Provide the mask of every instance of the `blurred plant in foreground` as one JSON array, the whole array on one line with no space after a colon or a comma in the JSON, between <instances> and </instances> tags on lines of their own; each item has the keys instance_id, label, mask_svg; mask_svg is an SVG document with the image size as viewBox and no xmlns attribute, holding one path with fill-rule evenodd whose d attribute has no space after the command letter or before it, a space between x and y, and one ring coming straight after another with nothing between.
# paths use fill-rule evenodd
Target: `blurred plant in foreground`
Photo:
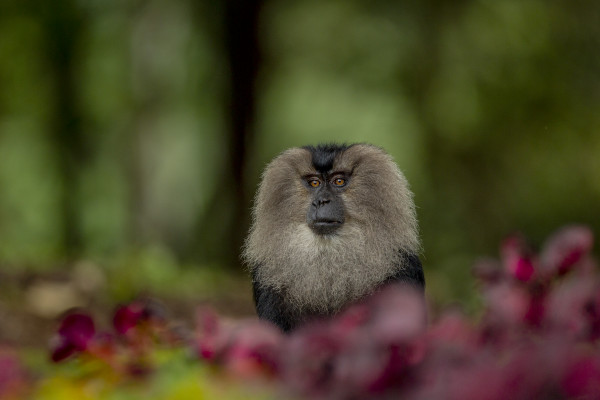
<instances>
[{"instance_id":1,"label":"blurred plant in foreground","mask_svg":"<svg viewBox=\"0 0 600 400\"><path fill-rule=\"evenodd\" d=\"M430 399L527 399L600 398L600 281L595 262L590 254L594 240L591 231L584 227L566 227L550 237L538 254L532 251L521 236L511 236L502 243L500 260L481 260L472 269L479 281L485 310L477 321L471 322L460 311L447 311L427 327L426 308L421 295L406 287L390 286L332 319L315 321L288 335L281 334L274 326L254 319L233 321L220 318L210 310L199 310L196 329L188 334L173 327L158 307L150 303L135 302L118 309L113 318L114 334L96 332L93 320L84 313L69 314L62 322L53 346L52 360L72 367L68 372L40 380L33 392L36 398L133 398L141 394L146 398L298 398L341 399L385 398ZM9 393L27 379L23 372L12 376L0 376L0 393Z\"/></svg>"}]
</instances>

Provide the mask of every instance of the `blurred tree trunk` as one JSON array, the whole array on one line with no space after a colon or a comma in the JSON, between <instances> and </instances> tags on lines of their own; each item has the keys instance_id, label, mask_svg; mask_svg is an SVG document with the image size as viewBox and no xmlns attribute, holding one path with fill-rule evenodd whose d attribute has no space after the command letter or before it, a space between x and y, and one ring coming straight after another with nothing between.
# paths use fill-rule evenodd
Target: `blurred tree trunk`
<instances>
[{"instance_id":1,"label":"blurred tree trunk","mask_svg":"<svg viewBox=\"0 0 600 400\"><path fill-rule=\"evenodd\" d=\"M86 159L86 152L82 127L81 114L78 106L76 78L76 53L79 39L82 34L83 20L74 1L63 1L58 3L39 3L46 33L47 41L46 47L48 63L54 83L55 97L55 108L50 130L54 145L61 185L60 209L62 225L63 250L66 257L70 259L78 256L82 250L83 242L79 203L79 187L78 182L80 173Z\"/></svg>"},{"instance_id":2,"label":"blurred tree trunk","mask_svg":"<svg viewBox=\"0 0 600 400\"><path fill-rule=\"evenodd\" d=\"M216 260L232 266L239 265L240 250L249 220L249 199L245 183L246 177L245 170L250 148L255 138L256 77L260 64L260 51L258 39L258 23L262 0L227 0L222 10L223 22L221 37L223 41L228 72L226 86L225 107L228 152L224 171L214 171L219 177L217 187L204 213L197 223L196 247L192 252L203 259Z\"/></svg>"},{"instance_id":3,"label":"blurred tree trunk","mask_svg":"<svg viewBox=\"0 0 600 400\"><path fill-rule=\"evenodd\" d=\"M152 161L148 160L148 151L152 141L153 127L157 122L157 117L160 113L163 97L153 73L154 58L158 56L155 52L146 50L145 43L151 43L154 32L160 19L152 5L152 2L139 2L132 5L128 12L130 34L129 41L129 63L132 94L133 111L131 125L124 141L127 156L123 160L123 168L127 175L129 195L128 204L127 238L128 244L135 246L142 246L149 243L155 238L148 198L149 186L151 177L147 170Z\"/></svg>"}]
</instances>

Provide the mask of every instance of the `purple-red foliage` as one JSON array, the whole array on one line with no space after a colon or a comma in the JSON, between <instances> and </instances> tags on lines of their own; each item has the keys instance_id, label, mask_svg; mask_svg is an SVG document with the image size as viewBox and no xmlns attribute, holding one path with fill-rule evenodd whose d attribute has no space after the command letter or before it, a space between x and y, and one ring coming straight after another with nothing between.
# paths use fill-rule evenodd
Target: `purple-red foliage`
<instances>
[{"instance_id":1,"label":"purple-red foliage","mask_svg":"<svg viewBox=\"0 0 600 400\"><path fill-rule=\"evenodd\" d=\"M569 226L558 231L548 239L540 255L541 268L547 275L562 275L568 272L578 264L584 257L588 256L593 246L594 240L593 234L589 228L581 226Z\"/></svg>"},{"instance_id":2,"label":"purple-red foliage","mask_svg":"<svg viewBox=\"0 0 600 400\"><path fill-rule=\"evenodd\" d=\"M115 312L113 319L114 332L98 332L92 319L89 315L79 312L69 314L62 321L52 345L51 359L56 363L75 355L84 355L102 361L120 376L133 378L146 376L153 370L149 355L156 345L165 346L173 346L181 343L180 338L174 330L170 329L163 312L159 305L150 301L136 301L120 307Z\"/></svg>"},{"instance_id":3,"label":"purple-red foliage","mask_svg":"<svg viewBox=\"0 0 600 400\"><path fill-rule=\"evenodd\" d=\"M204 309L198 313L196 334L191 344L199 358L240 379L265 379L298 396L319 399L358 399L381 398L483 400L508 399L600 399L600 281L591 252L594 240L590 229L575 226L562 229L549 238L537 255L520 235L510 236L500 246L500 261L487 259L476 264L473 270L482 293L484 309L480 318L474 323L457 310L448 310L427 327L426 308L422 295L407 287L389 286L331 319L314 321L286 336L273 326L263 321L230 321L219 318L214 312ZM153 332L164 332L164 319L150 319L142 304L135 303L118 309L113 322L118 335L128 337L127 346L136 346L146 325L163 327ZM89 319L79 313L65 320L59 331L63 344L73 352L90 352L99 340ZM55 359L64 358L61 352Z\"/></svg>"},{"instance_id":4,"label":"purple-red foliage","mask_svg":"<svg viewBox=\"0 0 600 400\"><path fill-rule=\"evenodd\" d=\"M142 304L135 302L119 307L115 313L113 319L113 325L117 333L124 335L129 331L137 326L141 322L144 317L144 308Z\"/></svg>"},{"instance_id":5,"label":"purple-red foliage","mask_svg":"<svg viewBox=\"0 0 600 400\"><path fill-rule=\"evenodd\" d=\"M278 329L272 325L261 322L254 319L250 321L224 322L210 309L203 308L199 310L197 317L197 335L193 344L199 357L207 361L221 366L238 377L248 378L261 376L270 378L278 374L279 370L281 345L284 338Z\"/></svg>"},{"instance_id":6,"label":"purple-red foliage","mask_svg":"<svg viewBox=\"0 0 600 400\"><path fill-rule=\"evenodd\" d=\"M20 361L17 353L13 350L8 348L0 347L0 399L13 399L24 398L27 390L30 379Z\"/></svg>"},{"instance_id":7,"label":"purple-red foliage","mask_svg":"<svg viewBox=\"0 0 600 400\"><path fill-rule=\"evenodd\" d=\"M95 327L92 318L85 314L79 313L73 313L64 318L58 330L58 339L56 344L53 349L52 356L52 360L56 362L64 359L77 352L85 351L88 347L95 334Z\"/></svg>"}]
</instances>

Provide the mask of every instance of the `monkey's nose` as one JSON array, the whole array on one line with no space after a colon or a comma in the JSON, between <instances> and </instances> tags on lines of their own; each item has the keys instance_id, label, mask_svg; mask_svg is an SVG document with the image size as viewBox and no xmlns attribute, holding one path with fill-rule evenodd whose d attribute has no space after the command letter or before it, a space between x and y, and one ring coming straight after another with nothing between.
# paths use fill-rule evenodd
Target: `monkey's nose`
<instances>
[{"instance_id":1,"label":"monkey's nose","mask_svg":"<svg viewBox=\"0 0 600 400\"><path fill-rule=\"evenodd\" d=\"M331 200L326 198L320 198L322 199L317 199L312 202L312 205L317 208L322 206L331 202Z\"/></svg>"}]
</instances>

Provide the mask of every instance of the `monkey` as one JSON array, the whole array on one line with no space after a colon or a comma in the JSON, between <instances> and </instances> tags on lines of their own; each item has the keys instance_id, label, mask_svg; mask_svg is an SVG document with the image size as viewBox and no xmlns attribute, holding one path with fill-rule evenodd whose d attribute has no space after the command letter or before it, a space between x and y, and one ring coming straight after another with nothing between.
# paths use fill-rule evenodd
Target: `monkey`
<instances>
[{"instance_id":1,"label":"monkey","mask_svg":"<svg viewBox=\"0 0 600 400\"><path fill-rule=\"evenodd\" d=\"M348 305L372 294L387 284L398 282L412 286L424 293L425 281L422 265L418 255L421 248L413 196L406 179L390 155L380 148L370 144L323 144L288 149L272 160L264 170L254 202L250 230L244 245L242 256L251 274L255 306L259 318L272 322L286 333L313 319L335 315Z\"/></svg>"}]
</instances>

